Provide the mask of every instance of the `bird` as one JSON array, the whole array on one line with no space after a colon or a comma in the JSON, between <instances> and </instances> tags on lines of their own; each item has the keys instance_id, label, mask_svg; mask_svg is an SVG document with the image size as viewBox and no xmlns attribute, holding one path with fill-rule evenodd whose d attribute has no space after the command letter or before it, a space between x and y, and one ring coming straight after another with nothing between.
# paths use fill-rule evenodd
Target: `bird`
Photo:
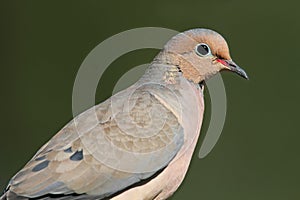
<instances>
[{"instance_id":1,"label":"bird","mask_svg":"<svg viewBox=\"0 0 300 200\"><path fill-rule=\"evenodd\" d=\"M160 200L167 199L172 196L181 184L187 172L200 133L204 110L204 93L205 81L221 71L231 71L248 80L247 73L232 60L226 40L218 32L204 28L195 28L179 33L171 38L148 66L144 74L134 84L87 110L75 117L44 145L37 152L33 157L9 182L0 200L25 200L29 199L49 200L53 199L62 200L74 199L79 200L87 199L96 200Z\"/></svg>"}]
</instances>

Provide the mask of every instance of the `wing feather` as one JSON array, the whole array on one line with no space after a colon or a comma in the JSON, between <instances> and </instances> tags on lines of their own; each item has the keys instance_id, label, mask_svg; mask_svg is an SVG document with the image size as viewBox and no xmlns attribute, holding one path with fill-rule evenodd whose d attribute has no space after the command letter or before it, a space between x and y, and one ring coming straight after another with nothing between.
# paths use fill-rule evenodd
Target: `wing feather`
<instances>
[{"instance_id":1,"label":"wing feather","mask_svg":"<svg viewBox=\"0 0 300 200\"><path fill-rule=\"evenodd\" d=\"M121 190L141 180L149 177L159 170L163 168L169 163L179 150L183 143L183 130L178 118L178 113L166 106L158 97L163 92L168 92L154 86L146 86L140 87L131 87L131 89L121 92L102 103L88 110L71 121L48 142L37 153L26 165L22 170L13 177L10 183L10 192L26 197L48 199L47 195L55 194L69 195L71 194L94 195L98 197L105 197ZM70 159L72 155L79 152L83 153L74 159ZM148 168L156 169L142 172L138 170L149 167ZM134 167L139 168L136 173L127 169L134 169ZM148 153L156 152L156 154L147 157ZM68 199L66 196L59 199ZM162 163L157 166L156 163Z\"/></svg>"}]
</instances>

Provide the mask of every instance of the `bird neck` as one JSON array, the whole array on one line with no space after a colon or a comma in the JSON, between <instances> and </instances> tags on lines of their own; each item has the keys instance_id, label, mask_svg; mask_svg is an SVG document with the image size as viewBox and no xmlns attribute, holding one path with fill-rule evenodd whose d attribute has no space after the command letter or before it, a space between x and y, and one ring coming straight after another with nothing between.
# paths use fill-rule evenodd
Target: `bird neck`
<instances>
[{"instance_id":1,"label":"bird neck","mask_svg":"<svg viewBox=\"0 0 300 200\"><path fill-rule=\"evenodd\" d=\"M139 81L144 83L148 83L148 82L160 84L165 85L179 85L180 83L180 79L182 75L181 71L180 70L177 66L169 64L163 63L152 62L146 70L144 74Z\"/></svg>"},{"instance_id":2,"label":"bird neck","mask_svg":"<svg viewBox=\"0 0 300 200\"><path fill-rule=\"evenodd\" d=\"M199 84L200 82L204 81L205 77L201 75L197 69L193 64L189 62L185 59L181 55L169 52L162 51L155 57L152 64L163 64L168 66L172 66L175 68L177 68L177 71L182 73L182 76L188 80L194 82L195 84Z\"/></svg>"}]
</instances>

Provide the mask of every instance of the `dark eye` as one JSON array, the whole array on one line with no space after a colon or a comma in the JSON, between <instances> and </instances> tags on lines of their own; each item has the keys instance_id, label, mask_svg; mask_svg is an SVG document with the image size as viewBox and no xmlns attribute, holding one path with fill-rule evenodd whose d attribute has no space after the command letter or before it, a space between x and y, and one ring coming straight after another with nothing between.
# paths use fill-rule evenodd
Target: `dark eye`
<instances>
[{"instance_id":1,"label":"dark eye","mask_svg":"<svg viewBox=\"0 0 300 200\"><path fill-rule=\"evenodd\" d=\"M208 45L204 43L201 43L197 45L195 51L196 49L196 53L201 56L206 56L211 54L211 51Z\"/></svg>"}]
</instances>

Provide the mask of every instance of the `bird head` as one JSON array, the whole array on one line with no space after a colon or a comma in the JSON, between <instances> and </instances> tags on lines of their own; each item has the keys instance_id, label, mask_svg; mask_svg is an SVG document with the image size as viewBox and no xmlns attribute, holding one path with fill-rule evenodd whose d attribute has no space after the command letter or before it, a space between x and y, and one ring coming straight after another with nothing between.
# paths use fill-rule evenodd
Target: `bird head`
<instances>
[{"instance_id":1,"label":"bird head","mask_svg":"<svg viewBox=\"0 0 300 200\"><path fill-rule=\"evenodd\" d=\"M182 72L184 77L196 83L206 80L220 71L224 70L228 70L233 72L237 74L246 79L248 79L246 72L241 68L232 60L229 52L229 48L226 41L221 35L214 31L207 29L192 29L179 34L175 36L166 44L159 57L169 64L177 65Z\"/></svg>"}]
</instances>

